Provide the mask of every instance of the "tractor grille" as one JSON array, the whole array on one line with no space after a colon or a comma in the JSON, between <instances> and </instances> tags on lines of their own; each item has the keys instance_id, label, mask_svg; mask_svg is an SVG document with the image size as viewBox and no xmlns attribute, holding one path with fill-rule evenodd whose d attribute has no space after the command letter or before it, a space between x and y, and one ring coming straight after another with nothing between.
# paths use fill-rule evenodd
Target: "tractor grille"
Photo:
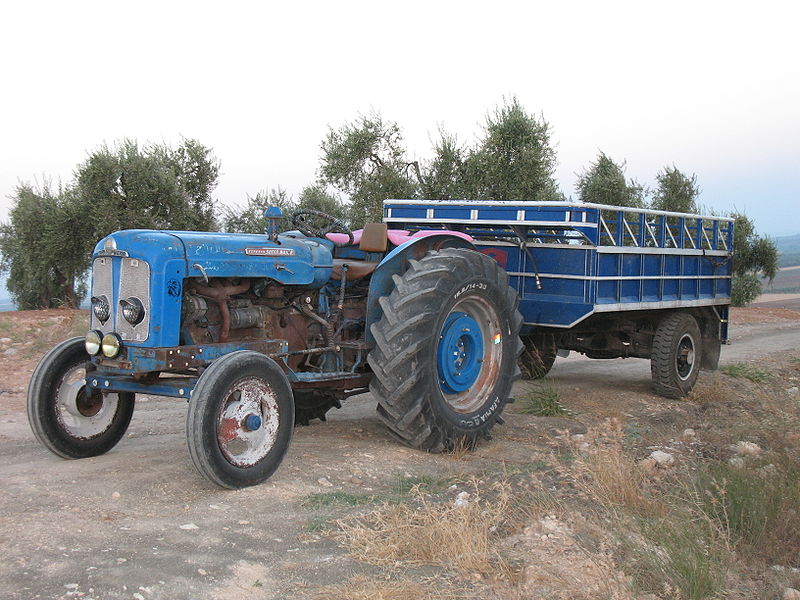
<instances>
[{"instance_id":1,"label":"tractor grille","mask_svg":"<svg viewBox=\"0 0 800 600\"><path fill-rule=\"evenodd\" d=\"M150 293L150 268L148 263L139 259L106 256L96 258L93 263L92 286L92 296L97 297L103 295L108 299L111 309L111 315L105 323L101 323L92 310L91 316L91 328L99 330L104 333L115 332L125 341L144 342L149 336L149 329L151 308ZM119 301L132 297L138 298L144 307L144 317L140 323L132 325L123 316ZM119 288L115 291L115 280Z\"/></svg>"}]
</instances>

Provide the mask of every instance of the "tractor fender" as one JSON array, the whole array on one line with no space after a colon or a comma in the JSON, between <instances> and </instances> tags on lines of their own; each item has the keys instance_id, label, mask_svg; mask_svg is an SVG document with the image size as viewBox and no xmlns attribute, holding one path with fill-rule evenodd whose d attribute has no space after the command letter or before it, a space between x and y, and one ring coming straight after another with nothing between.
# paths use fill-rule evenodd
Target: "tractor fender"
<instances>
[{"instance_id":1,"label":"tractor fender","mask_svg":"<svg viewBox=\"0 0 800 600\"><path fill-rule=\"evenodd\" d=\"M475 246L464 234L443 232L426 234L425 236L412 239L393 249L378 265L371 277L367 302L366 321L366 341L369 347L374 346L374 338L371 331L371 325L378 322L383 317L383 309L379 301L381 297L388 296L395 287L393 276L401 274L406 271L410 260L423 258L429 251L447 248L463 248L476 250Z\"/></svg>"}]
</instances>

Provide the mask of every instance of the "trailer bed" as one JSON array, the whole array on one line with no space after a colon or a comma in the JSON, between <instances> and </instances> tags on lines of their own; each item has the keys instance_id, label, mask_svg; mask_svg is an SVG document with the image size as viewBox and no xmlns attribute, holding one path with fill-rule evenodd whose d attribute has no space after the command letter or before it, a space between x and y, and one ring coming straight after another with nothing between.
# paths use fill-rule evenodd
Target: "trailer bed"
<instances>
[{"instance_id":1,"label":"trailer bed","mask_svg":"<svg viewBox=\"0 0 800 600\"><path fill-rule=\"evenodd\" d=\"M412 231L439 229L458 231L469 234L483 253L490 255L507 271L520 297L520 309L526 326L570 328L596 313L711 306L717 307L722 324L727 322L727 307L730 303L733 246L733 219L729 218L570 202L521 202L386 200L384 204L384 220L390 227Z\"/></svg>"}]
</instances>

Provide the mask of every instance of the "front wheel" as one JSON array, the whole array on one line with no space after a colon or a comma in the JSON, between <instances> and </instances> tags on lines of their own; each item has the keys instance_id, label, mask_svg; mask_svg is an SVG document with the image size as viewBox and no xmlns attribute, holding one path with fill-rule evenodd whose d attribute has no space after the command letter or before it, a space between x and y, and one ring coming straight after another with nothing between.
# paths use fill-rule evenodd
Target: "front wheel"
<instances>
[{"instance_id":1,"label":"front wheel","mask_svg":"<svg viewBox=\"0 0 800 600\"><path fill-rule=\"evenodd\" d=\"M32 431L40 442L53 453L63 458L76 459L100 455L107 452L117 444L123 436L130 422L134 408L134 393L107 393L86 387L87 368L92 369L82 338L73 338L57 345L42 358L32 375L27 393L27 414Z\"/></svg>"},{"instance_id":2,"label":"front wheel","mask_svg":"<svg viewBox=\"0 0 800 600\"><path fill-rule=\"evenodd\" d=\"M382 319L371 327L376 346L367 358L375 374L369 388L378 401L378 414L393 433L413 447L436 452L451 448L459 439L471 447L479 437L487 437L507 402L513 382L519 375L517 360L522 348L519 333L522 319L517 309L518 296L508 285L508 275L488 256L467 249L446 249L432 252L417 261L410 261L408 270L400 277L395 277L395 289L380 301L384 313Z\"/></svg>"},{"instance_id":3,"label":"front wheel","mask_svg":"<svg viewBox=\"0 0 800 600\"><path fill-rule=\"evenodd\" d=\"M653 342L651 353L651 373L655 391L660 395L670 398L679 398L687 395L694 386L700 371L702 351L702 342L701 333L696 320L691 314L677 312L668 315L659 323Z\"/></svg>"},{"instance_id":4,"label":"front wheel","mask_svg":"<svg viewBox=\"0 0 800 600\"><path fill-rule=\"evenodd\" d=\"M294 407L291 389L287 378L275 362L262 354L251 351L237 351L216 360L203 372L192 393L187 418L187 438L190 455L195 466L203 476L222 487L233 489L256 485L268 479L281 463L290 443L294 421Z\"/></svg>"}]
</instances>

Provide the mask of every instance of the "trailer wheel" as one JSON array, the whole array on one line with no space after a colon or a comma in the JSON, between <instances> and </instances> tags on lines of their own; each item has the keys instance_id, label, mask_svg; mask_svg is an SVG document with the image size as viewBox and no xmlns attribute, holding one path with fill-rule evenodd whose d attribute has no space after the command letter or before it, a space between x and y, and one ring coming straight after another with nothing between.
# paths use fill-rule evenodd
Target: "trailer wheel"
<instances>
[{"instance_id":1,"label":"trailer wheel","mask_svg":"<svg viewBox=\"0 0 800 600\"><path fill-rule=\"evenodd\" d=\"M700 330L694 317L690 314L678 312L667 315L660 323L655 333L651 354L651 373L655 391L660 395L670 398L679 398L688 394L696 382L700 368L702 352L702 340Z\"/></svg>"},{"instance_id":2,"label":"trailer wheel","mask_svg":"<svg viewBox=\"0 0 800 600\"><path fill-rule=\"evenodd\" d=\"M91 369L83 338L73 338L57 345L42 358L31 377L27 395L27 411L29 423L36 438L49 450L62 458L77 459L104 454L118 443L128 428L134 408L134 393L104 393L99 390L89 390L85 384L87 366Z\"/></svg>"},{"instance_id":3,"label":"trailer wheel","mask_svg":"<svg viewBox=\"0 0 800 600\"><path fill-rule=\"evenodd\" d=\"M540 379L547 375L551 369L555 361L557 354L557 349L554 343L552 335L533 335L523 337L524 349L519 361L522 377L526 379Z\"/></svg>"},{"instance_id":4,"label":"trailer wheel","mask_svg":"<svg viewBox=\"0 0 800 600\"><path fill-rule=\"evenodd\" d=\"M333 408L341 408L341 402L336 396L330 393L307 390L294 390L295 421L295 425L301 425L305 426L309 425L310 421L316 418L326 422L326 413Z\"/></svg>"},{"instance_id":5,"label":"trailer wheel","mask_svg":"<svg viewBox=\"0 0 800 600\"><path fill-rule=\"evenodd\" d=\"M493 259L475 251L463 249L444 249L431 252L418 261L410 261L408 270L401 276L394 276L395 288L389 296L379 299L384 313L380 321L370 327L377 344L367 359L375 374L369 388L378 401L378 414L393 433L410 446L439 453L461 441L471 448L479 437L487 437L506 404L513 383L520 375L517 359L522 349L519 333L522 319L517 309L518 299L516 292L508 286L508 276Z\"/></svg>"},{"instance_id":6,"label":"trailer wheel","mask_svg":"<svg viewBox=\"0 0 800 600\"><path fill-rule=\"evenodd\" d=\"M191 397L187 419L187 438L190 455L197 470L208 479L222 487L233 489L259 484L269 478L281 463L290 443L294 421L294 408L291 388L284 374L274 361L259 353L251 351L237 351L214 361L199 378Z\"/></svg>"}]
</instances>

